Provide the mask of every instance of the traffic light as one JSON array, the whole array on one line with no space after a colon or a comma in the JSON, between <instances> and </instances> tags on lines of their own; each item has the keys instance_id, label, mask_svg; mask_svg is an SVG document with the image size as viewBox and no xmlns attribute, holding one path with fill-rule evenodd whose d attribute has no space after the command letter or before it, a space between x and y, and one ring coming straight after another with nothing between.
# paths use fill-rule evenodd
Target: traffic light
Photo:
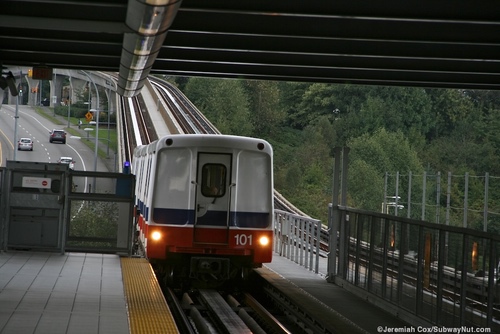
<instances>
[{"instance_id":1,"label":"traffic light","mask_svg":"<svg viewBox=\"0 0 500 334\"><path fill-rule=\"evenodd\" d=\"M28 77L31 78L32 78L32 69L28 69Z\"/></svg>"}]
</instances>

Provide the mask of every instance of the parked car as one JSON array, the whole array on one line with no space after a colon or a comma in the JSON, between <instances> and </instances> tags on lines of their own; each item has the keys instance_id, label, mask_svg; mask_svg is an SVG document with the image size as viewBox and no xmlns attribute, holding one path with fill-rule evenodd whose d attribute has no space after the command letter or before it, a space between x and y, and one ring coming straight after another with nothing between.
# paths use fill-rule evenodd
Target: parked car
<instances>
[{"instance_id":1,"label":"parked car","mask_svg":"<svg viewBox=\"0 0 500 334\"><path fill-rule=\"evenodd\" d=\"M67 164L69 165L69 169L72 170L74 170L74 166L75 162L72 157L61 157L58 161L58 163Z\"/></svg>"},{"instance_id":2,"label":"parked car","mask_svg":"<svg viewBox=\"0 0 500 334\"><path fill-rule=\"evenodd\" d=\"M53 129L55 130L50 131L49 140L50 143L52 143L56 141L61 142L64 144L66 143L66 132L63 130L59 130Z\"/></svg>"},{"instance_id":3,"label":"parked car","mask_svg":"<svg viewBox=\"0 0 500 334\"><path fill-rule=\"evenodd\" d=\"M41 103L42 106L50 106L50 100L48 98L44 98Z\"/></svg>"},{"instance_id":4,"label":"parked car","mask_svg":"<svg viewBox=\"0 0 500 334\"><path fill-rule=\"evenodd\" d=\"M18 150L24 150L33 151L33 143L32 139L28 138L20 138L18 142Z\"/></svg>"}]
</instances>

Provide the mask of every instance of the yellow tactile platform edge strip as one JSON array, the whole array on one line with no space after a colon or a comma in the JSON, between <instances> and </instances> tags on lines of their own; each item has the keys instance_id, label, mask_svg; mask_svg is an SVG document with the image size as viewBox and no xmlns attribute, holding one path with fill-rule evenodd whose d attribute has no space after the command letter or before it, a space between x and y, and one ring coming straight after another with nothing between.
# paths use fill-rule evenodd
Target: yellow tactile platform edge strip
<instances>
[{"instance_id":1,"label":"yellow tactile platform edge strip","mask_svg":"<svg viewBox=\"0 0 500 334\"><path fill-rule=\"evenodd\" d=\"M130 332L132 334L179 333L178 329L159 286L153 271L148 261L142 258L128 258L122 257L121 263L124 287L127 302Z\"/></svg>"}]
</instances>

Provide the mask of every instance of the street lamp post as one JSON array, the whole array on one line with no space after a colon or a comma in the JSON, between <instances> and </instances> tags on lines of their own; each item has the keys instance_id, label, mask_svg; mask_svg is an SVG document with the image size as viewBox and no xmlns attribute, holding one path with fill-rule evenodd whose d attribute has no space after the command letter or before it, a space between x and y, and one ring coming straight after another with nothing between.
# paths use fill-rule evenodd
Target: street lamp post
<instances>
[{"instance_id":1,"label":"street lamp post","mask_svg":"<svg viewBox=\"0 0 500 334\"><path fill-rule=\"evenodd\" d=\"M97 164L99 136L99 109L91 109L90 112L91 112L95 115L97 115L96 120L95 143L94 158L94 171L97 171Z\"/></svg>"},{"instance_id":2,"label":"street lamp post","mask_svg":"<svg viewBox=\"0 0 500 334\"><path fill-rule=\"evenodd\" d=\"M107 135L108 139L107 148L107 156L109 159L109 155L110 137L110 113L112 108L111 99L111 89L108 88L108 131ZM109 77L109 81L113 84L115 89L115 93L117 89L117 85L115 80L110 76L107 77Z\"/></svg>"},{"instance_id":3,"label":"street lamp post","mask_svg":"<svg viewBox=\"0 0 500 334\"><path fill-rule=\"evenodd\" d=\"M70 87L69 90L68 102L67 100L68 106L68 123L67 127L70 128L70 111L71 107L72 93L72 88L71 75L69 78Z\"/></svg>"},{"instance_id":4,"label":"street lamp post","mask_svg":"<svg viewBox=\"0 0 500 334\"><path fill-rule=\"evenodd\" d=\"M88 108L88 112L90 112L91 106L91 88L90 83L89 81L88 88L88 99L87 104ZM90 75L89 77L87 73L85 73L89 78L90 80Z\"/></svg>"},{"instance_id":5,"label":"street lamp post","mask_svg":"<svg viewBox=\"0 0 500 334\"><path fill-rule=\"evenodd\" d=\"M110 139L110 112L109 107L107 113L108 113L107 130L107 157L109 158Z\"/></svg>"},{"instance_id":6,"label":"street lamp post","mask_svg":"<svg viewBox=\"0 0 500 334\"><path fill-rule=\"evenodd\" d=\"M67 127L70 128L70 104L68 101L68 110L67 123Z\"/></svg>"},{"instance_id":7,"label":"street lamp post","mask_svg":"<svg viewBox=\"0 0 500 334\"><path fill-rule=\"evenodd\" d=\"M99 102L100 104L99 93L96 84L88 73L84 71L80 71L83 73L87 76L94 86L95 90L96 90L97 104L97 109L91 109L90 111L94 112L94 115L97 115L96 122L95 142L94 163L94 171L97 171L98 146L99 134ZM95 192L96 186L96 178L94 178L93 183L93 188ZM90 93L90 88L89 90L89 95Z\"/></svg>"},{"instance_id":8,"label":"street lamp post","mask_svg":"<svg viewBox=\"0 0 500 334\"><path fill-rule=\"evenodd\" d=\"M19 115L18 117L19 101L19 95L15 97L16 99L15 119L14 132L14 143L16 146L17 142L17 137L18 123ZM17 153L17 148L14 148L13 152L14 152L13 160L15 161L17 160L16 151Z\"/></svg>"},{"instance_id":9,"label":"street lamp post","mask_svg":"<svg viewBox=\"0 0 500 334\"><path fill-rule=\"evenodd\" d=\"M14 144L17 145L18 128L19 110L19 97L22 97L22 88L20 88L18 92L18 95L15 96L16 100L15 118L14 131ZM17 154L16 156L17 148L14 148L13 159L15 162L17 159ZM22 85L22 73L21 71L20 80L20 85Z\"/></svg>"}]
</instances>

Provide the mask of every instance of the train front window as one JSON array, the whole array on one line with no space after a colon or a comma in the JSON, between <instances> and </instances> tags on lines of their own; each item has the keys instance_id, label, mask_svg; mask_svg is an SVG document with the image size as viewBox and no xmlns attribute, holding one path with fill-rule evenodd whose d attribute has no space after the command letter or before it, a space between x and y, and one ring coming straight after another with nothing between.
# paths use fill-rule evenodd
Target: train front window
<instances>
[{"instance_id":1,"label":"train front window","mask_svg":"<svg viewBox=\"0 0 500 334\"><path fill-rule=\"evenodd\" d=\"M201 192L203 196L208 197L220 197L224 196L226 189L226 172L227 174L226 166L222 164L205 164L202 169Z\"/></svg>"}]
</instances>

